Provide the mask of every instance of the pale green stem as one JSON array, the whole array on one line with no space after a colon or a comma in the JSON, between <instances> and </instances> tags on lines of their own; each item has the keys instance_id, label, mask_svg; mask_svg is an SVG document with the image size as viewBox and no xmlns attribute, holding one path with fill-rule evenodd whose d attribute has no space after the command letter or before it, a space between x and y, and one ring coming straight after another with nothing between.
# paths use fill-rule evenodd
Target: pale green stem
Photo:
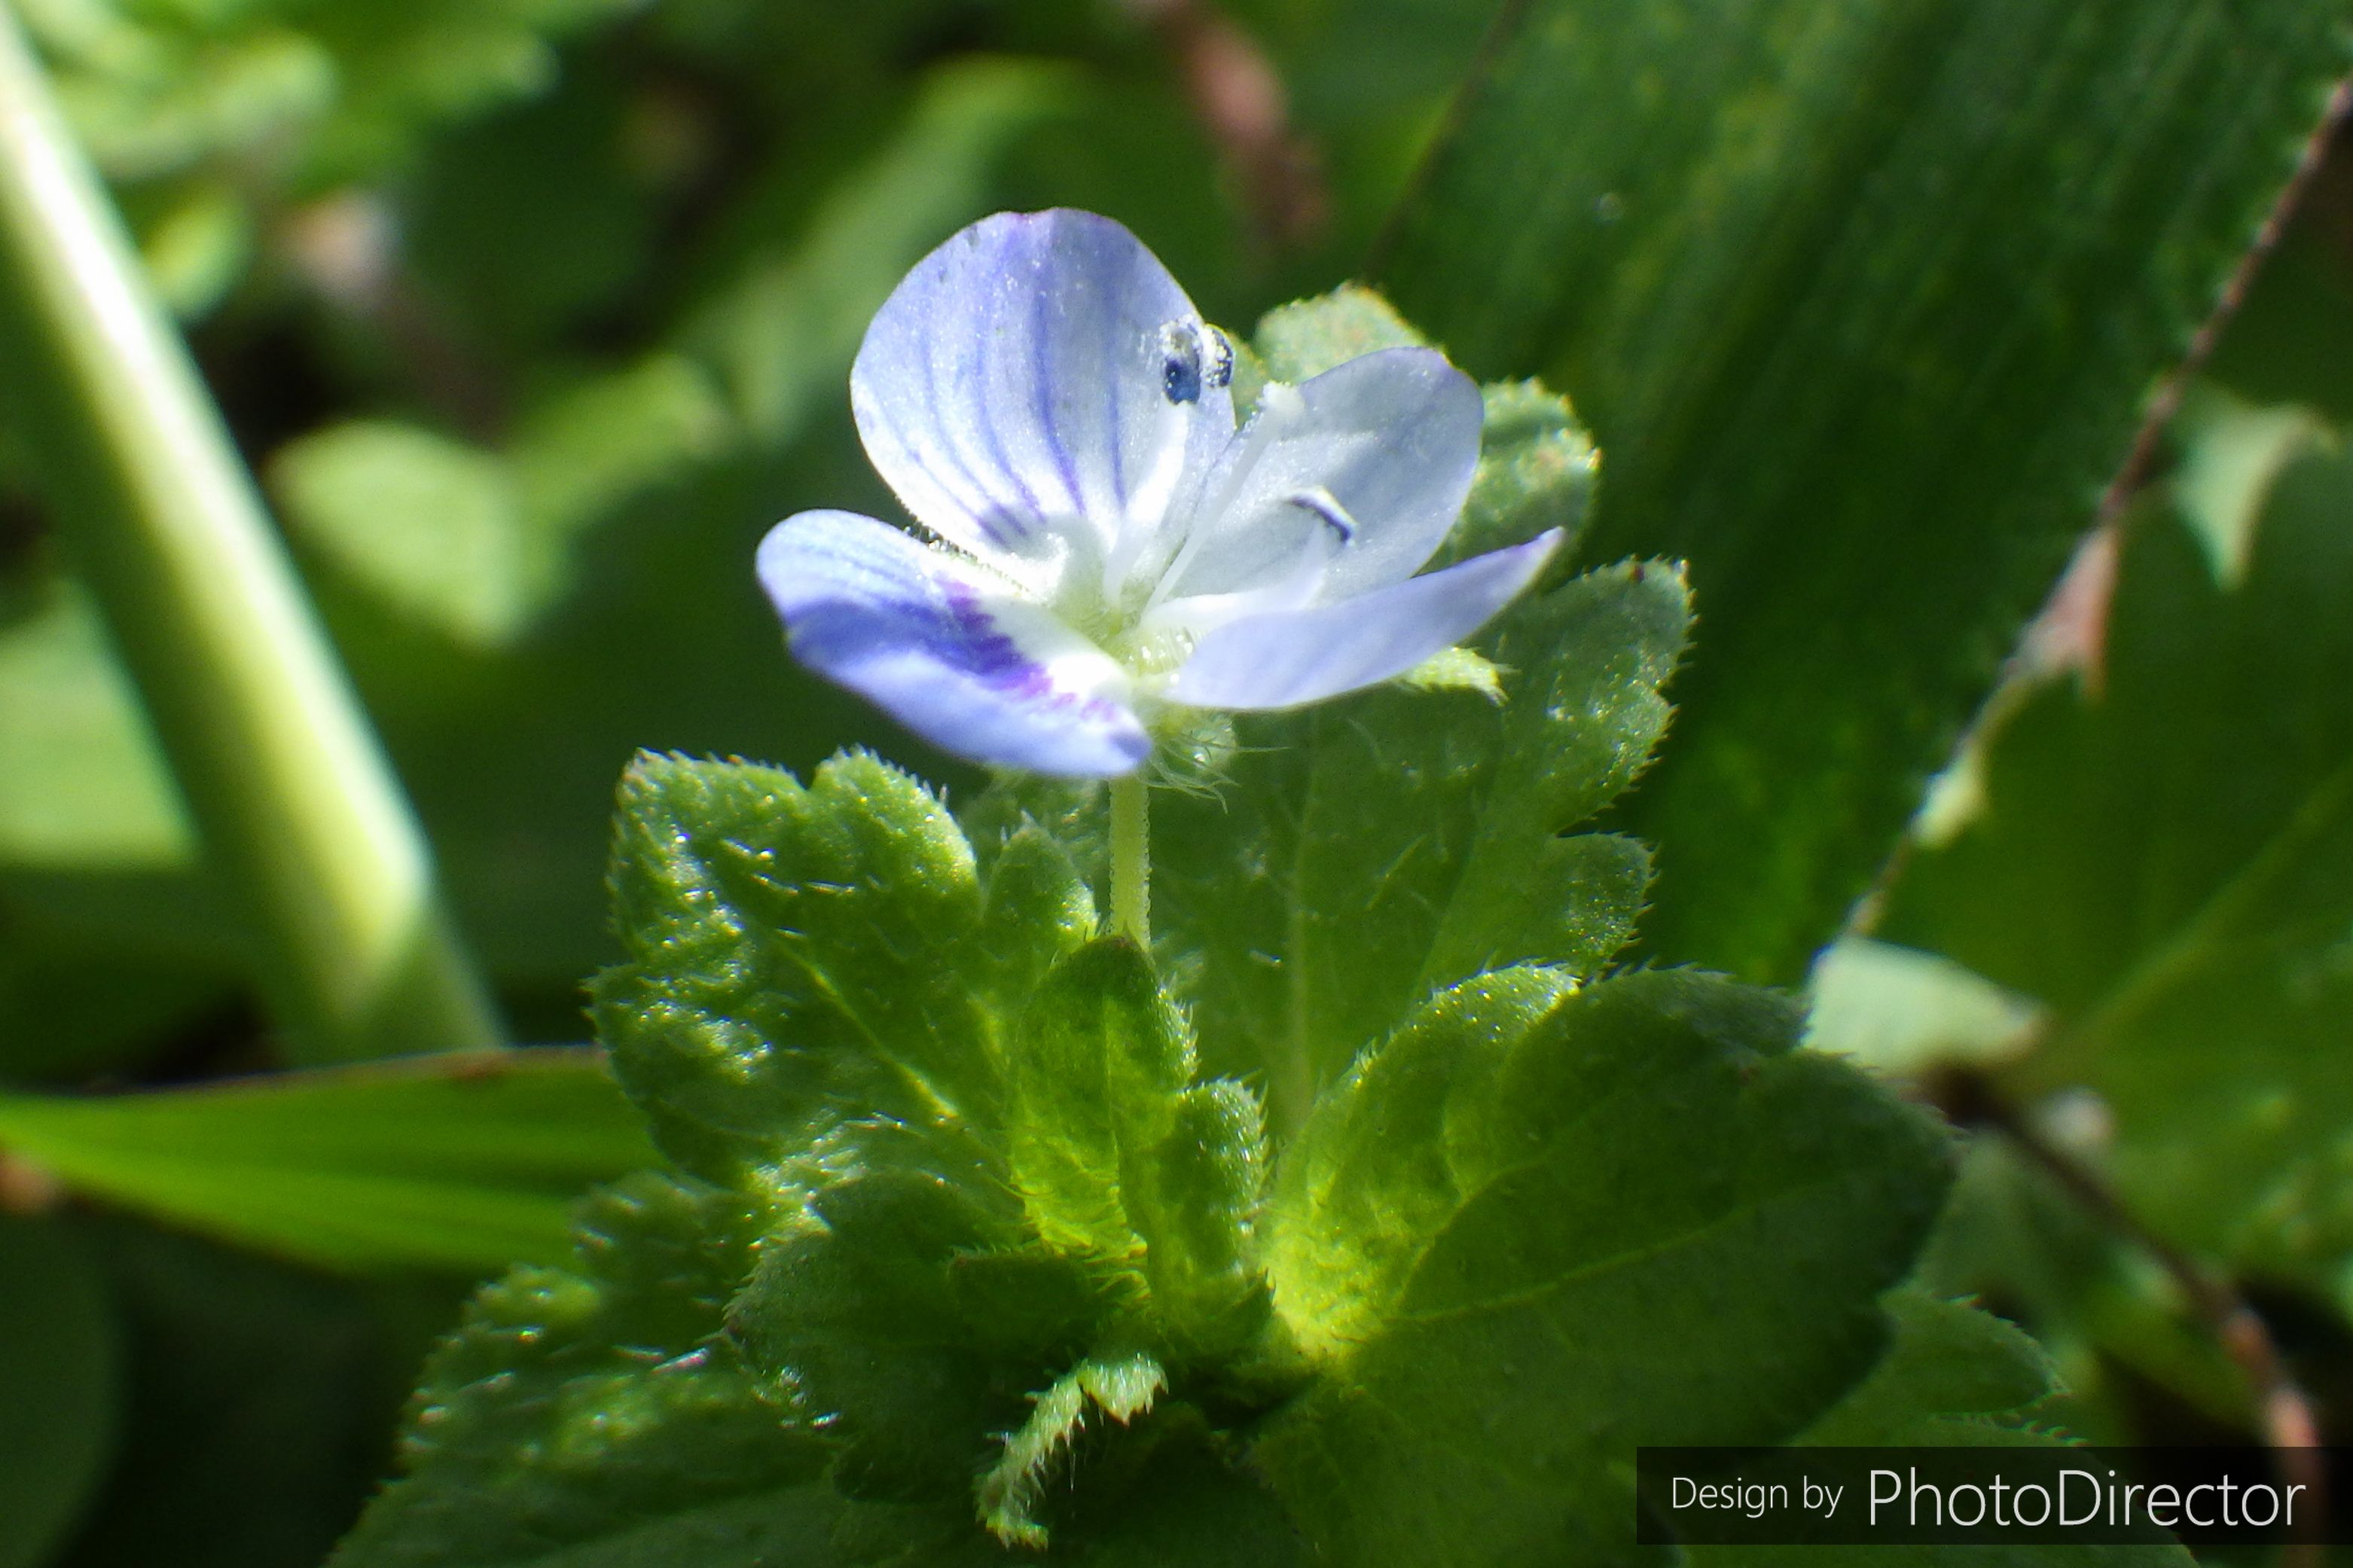
<instances>
[{"instance_id":1,"label":"pale green stem","mask_svg":"<svg viewBox=\"0 0 2353 1568\"><path fill-rule=\"evenodd\" d=\"M1112 930L1149 951L1149 870L1147 786L1140 776L1131 775L1112 781L1110 787L1110 868Z\"/></svg>"},{"instance_id":2,"label":"pale green stem","mask_svg":"<svg viewBox=\"0 0 2353 1568\"><path fill-rule=\"evenodd\" d=\"M312 1060L502 1043L483 986L446 920L422 835L185 347L157 305L118 217L68 131L6 1L0 0L0 391L35 458L61 535L95 592L195 817L209 868L238 900L252 928L262 989L299 1056Z\"/></svg>"}]
</instances>

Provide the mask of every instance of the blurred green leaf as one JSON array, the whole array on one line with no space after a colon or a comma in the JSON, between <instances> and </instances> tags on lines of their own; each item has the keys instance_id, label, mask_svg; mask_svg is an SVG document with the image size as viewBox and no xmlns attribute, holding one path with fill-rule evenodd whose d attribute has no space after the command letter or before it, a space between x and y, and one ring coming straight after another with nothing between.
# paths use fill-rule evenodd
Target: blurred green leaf
<instances>
[{"instance_id":1,"label":"blurred green leaf","mask_svg":"<svg viewBox=\"0 0 2353 1568\"><path fill-rule=\"evenodd\" d=\"M543 542L529 536L507 466L492 454L411 426L353 421L305 438L280 454L272 471L275 487L299 535L336 566L402 612L440 627L464 643L494 644L512 635L541 599L551 565Z\"/></svg>"},{"instance_id":2,"label":"blurred green leaf","mask_svg":"<svg viewBox=\"0 0 2353 1568\"><path fill-rule=\"evenodd\" d=\"M1838 1063L1791 1049L1799 1020L1781 999L1695 973L1653 971L1610 979L1567 995L1532 1024L1520 996L1491 1017L1494 975L1436 998L1423 1020L1367 1060L1320 1104L1299 1146L1306 1180L1285 1178L1271 1221L1293 1254L1343 1249L1322 1271L1344 1290L1366 1215L1410 1258L1395 1302L1371 1327L1336 1325L1330 1374L1270 1420L1257 1459L1326 1556L1337 1562L1476 1566L1620 1560L1632 1530L1630 1454L1638 1444L1767 1444L1794 1436L1867 1373L1887 1341L1877 1298L1905 1273L1944 1194L1947 1158L1942 1130ZM1326 1119L1361 1122L1356 1137L1320 1138ZM1402 1047L1422 1058L1391 1079L1384 1058ZM1279 1309L1296 1273L1275 1277Z\"/></svg>"},{"instance_id":3,"label":"blurred green leaf","mask_svg":"<svg viewBox=\"0 0 2353 1568\"><path fill-rule=\"evenodd\" d=\"M0 1084L78 1080L133 1067L154 1053L170 1030L226 1005L237 990L236 931L192 878L77 876L69 879L0 879ZM187 940L171 926L180 913L212 921L213 942ZM157 924L115 913L124 905L140 906L141 917L164 916ZM77 901L71 895L85 895L81 910L55 908Z\"/></svg>"},{"instance_id":4,"label":"blurred green leaf","mask_svg":"<svg viewBox=\"0 0 2353 1568\"><path fill-rule=\"evenodd\" d=\"M797 437L822 396L840 396L848 367L871 318L909 268L926 251L987 208L990 167L1017 137L1065 110L1071 84L1064 71L1035 61L972 59L932 72L897 132L818 202L800 237L754 258L739 279L697 311L685 329L681 345L713 366L752 438L773 448Z\"/></svg>"},{"instance_id":5,"label":"blurred green leaf","mask_svg":"<svg viewBox=\"0 0 2353 1568\"><path fill-rule=\"evenodd\" d=\"M47 1170L76 1190L289 1257L346 1268L431 1268L475 1271L562 1253L570 1202L584 1187L651 1161L640 1124L607 1077L601 1056L587 1051L533 1051L496 1057L434 1057L181 1089L94 1097L0 1096L0 1146Z\"/></svg>"},{"instance_id":6,"label":"blurred green leaf","mask_svg":"<svg viewBox=\"0 0 2353 1568\"><path fill-rule=\"evenodd\" d=\"M327 111L337 92L337 64L314 38L265 17L249 18L248 26L210 33L158 16L158 26L142 26L117 10L105 47L84 53L66 45L56 87L61 105L95 160L113 177L151 176L185 170L206 156L295 132ZM36 5L25 18L37 41L55 48L56 33L42 26L48 9Z\"/></svg>"},{"instance_id":7,"label":"blurred green leaf","mask_svg":"<svg viewBox=\"0 0 2353 1568\"><path fill-rule=\"evenodd\" d=\"M459 1288L446 1279L361 1280L334 1278L116 1215L75 1221L115 1299L124 1350L121 1446L105 1486L53 1568L315 1568L375 1488L388 1462L392 1426L430 1342L454 1319Z\"/></svg>"},{"instance_id":8,"label":"blurred green leaf","mask_svg":"<svg viewBox=\"0 0 2353 1568\"><path fill-rule=\"evenodd\" d=\"M226 184L198 184L185 192L175 192L173 203L143 222L129 214L137 228L141 257L160 297L174 314L185 320L204 316L221 301L251 263L257 246L254 214L236 191Z\"/></svg>"},{"instance_id":9,"label":"blurred green leaf","mask_svg":"<svg viewBox=\"0 0 2353 1568\"><path fill-rule=\"evenodd\" d=\"M512 642L572 586L578 537L657 485L749 446L773 450L795 439L825 388L839 389L869 316L922 252L983 208L989 165L1010 139L1053 113L1067 79L1053 68L1027 61L978 61L941 68L928 80L902 124L836 186L794 245L755 256L725 289L696 308L679 337L683 353L660 353L534 400L496 451L394 423L354 422L298 440L276 459L276 485L290 516L341 570L394 608L472 647Z\"/></svg>"},{"instance_id":10,"label":"blurred green leaf","mask_svg":"<svg viewBox=\"0 0 2353 1568\"><path fill-rule=\"evenodd\" d=\"M2057 1363L2069 1397L2063 1411L2068 1429L2093 1442L2130 1444L2147 1440L2153 1433L2137 1416L2145 1386L2159 1388L2222 1429L2253 1432L2260 1419L2245 1372L2207 1330L2172 1275L2085 1212L2078 1195L2063 1190L2001 1138L1973 1139L1936 1234L1924 1256L1920 1278L1938 1291L1965 1292L1991 1300L2033 1331ZM2063 1141L2067 1116L2087 1108L2064 1102L2044 1112L2044 1131Z\"/></svg>"},{"instance_id":11,"label":"blurred green leaf","mask_svg":"<svg viewBox=\"0 0 2353 1568\"><path fill-rule=\"evenodd\" d=\"M522 423L508 453L525 514L537 531L562 540L695 463L709 460L727 448L735 433L717 389L702 366L681 355L663 352L626 369L588 379L536 406Z\"/></svg>"},{"instance_id":12,"label":"blurred green leaf","mask_svg":"<svg viewBox=\"0 0 2353 1568\"><path fill-rule=\"evenodd\" d=\"M1798 1439L1802 1445L1832 1447L1965 1446L1973 1440L1995 1440L2006 1424L2022 1418L2053 1394L2055 1376L2048 1357L2033 1341L2010 1323L1965 1302L1945 1300L1908 1288L1892 1293L1884 1303L1894 1325L1894 1339L1873 1372Z\"/></svg>"},{"instance_id":13,"label":"blurred green leaf","mask_svg":"<svg viewBox=\"0 0 2353 1568\"><path fill-rule=\"evenodd\" d=\"M2065 675L2016 692L1982 743L1983 804L1951 836L1918 846L1890 898L1879 935L1947 956L2048 1008L2050 1019L2032 1056L2001 1069L2000 1082L2023 1098L2081 1085L2098 1095L2104 1127L2086 1152L2107 1167L2137 1217L2176 1241L2246 1267L2301 1277L2340 1294L2353 1239L2353 1084L2338 1060L2353 1014L2353 457L2321 454L2293 459L2247 505L2261 513L2234 587L2216 581L2226 564L2160 492L2127 517L2097 691Z\"/></svg>"},{"instance_id":14,"label":"blurred green leaf","mask_svg":"<svg viewBox=\"0 0 2353 1568\"><path fill-rule=\"evenodd\" d=\"M2353 158L2341 128L2334 151L2316 171L2312 184L2278 248L2264 262L2239 311L2232 317L2208 368L2208 374L2263 405L2307 405L2336 425L2353 424Z\"/></svg>"},{"instance_id":15,"label":"blurred green leaf","mask_svg":"<svg viewBox=\"0 0 2353 1568\"><path fill-rule=\"evenodd\" d=\"M2353 60L2346 0L1673 0L1631 7L1608 0L1532 0L1474 80L1377 273L1407 314L1482 375L1535 373L1574 395L1608 458L1609 477L1587 553L1686 557L1704 629L1681 686L1678 742L1628 806L1624 826L1663 847L1662 874L1645 937L1652 951L1769 979L1794 979L1863 887L2062 562L2129 444L2154 381L2179 359L2295 163L2332 82Z\"/></svg>"},{"instance_id":16,"label":"blurred green leaf","mask_svg":"<svg viewBox=\"0 0 2353 1568\"><path fill-rule=\"evenodd\" d=\"M23 608L0 619L0 868L150 869L185 866L193 857L193 832L130 681L114 658L94 607L76 584L49 577L29 590Z\"/></svg>"},{"instance_id":17,"label":"blurred green leaf","mask_svg":"<svg viewBox=\"0 0 2353 1568\"><path fill-rule=\"evenodd\" d=\"M471 647L494 647L515 639L571 585L575 536L608 512L723 446L728 420L702 371L679 355L657 354L635 366L585 381L535 407L505 450L494 452L412 426L381 421L347 422L291 443L277 457L271 477L290 520L332 566L396 611Z\"/></svg>"},{"instance_id":18,"label":"blurred green leaf","mask_svg":"<svg viewBox=\"0 0 2353 1568\"><path fill-rule=\"evenodd\" d=\"M115 1442L121 1372L116 1322L105 1282L77 1236L60 1224L0 1215L0 1568L39 1568L72 1525L100 1481Z\"/></svg>"},{"instance_id":19,"label":"blurred green leaf","mask_svg":"<svg viewBox=\"0 0 2353 1568\"><path fill-rule=\"evenodd\" d=\"M2051 1362L2027 1336L2000 1319L1965 1304L1905 1289L1892 1293L1885 1302L1894 1326L1894 1339L1873 1373L1797 1440L1802 1445L1831 1447L1927 1447L2043 1446L2066 1440L2030 1424L2055 1389ZM1861 1568L2029 1568L2091 1563L2101 1568L2189 1568L2194 1559L2179 1546L2070 1543L2032 1545L1852 1546L1837 1549L1837 1562ZM1726 1568L1753 1563L1761 1568L1805 1568L1822 1560L1820 1547L1761 1546L1694 1548L1687 1555L1696 1568Z\"/></svg>"},{"instance_id":20,"label":"blurred green leaf","mask_svg":"<svg viewBox=\"0 0 2353 1568\"><path fill-rule=\"evenodd\" d=\"M1807 1038L1809 1047L1848 1057L1873 1071L1903 1076L1953 1063L1989 1064L2031 1050L2042 1012L2030 999L2010 993L1947 958L1864 938L1846 936L1825 949L1812 971Z\"/></svg>"}]
</instances>

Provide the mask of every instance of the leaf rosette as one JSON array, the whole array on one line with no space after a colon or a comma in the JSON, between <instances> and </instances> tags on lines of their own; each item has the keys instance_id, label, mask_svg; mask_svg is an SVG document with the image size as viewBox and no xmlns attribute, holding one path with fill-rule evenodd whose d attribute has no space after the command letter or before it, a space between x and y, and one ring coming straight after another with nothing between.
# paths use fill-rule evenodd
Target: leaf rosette
<instances>
[{"instance_id":1,"label":"leaf rosette","mask_svg":"<svg viewBox=\"0 0 2353 1568\"><path fill-rule=\"evenodd\" d=\"M1867 1394L1872 1420L2010 1421L2049 1385L1966 1308L1906 1309L2004 1391L2000 1402L1925 1404L1882 1364L1893 1331L1880 1300L1903 1279L1941 1201L1949 1163L1943 1130L1836 1059L1794 1048L1800 1018L1784 998L1695 971L1608 969L1642 907L1650 852L1587 824L1635 779L1660 735L1689 613L1680 573L1653 563L1553 583L1415 679L1308 711L1244 714L1206 735L1193 794L1163 790L1153 946L1104 933L1094 890L1105 860L1103 786L1008 778L953 814L935 794L870 754L839 756L807 781L753 764L642 756L625 778L611 883L626 958L594 987L598 1032L671 1166L593 1202L572 1265L516 1275L486 1292L419 1394L407 1467L344 1548L342 1564L965 1563L1036 1552L1076 1563L1465 1564L1633 1559L1630 1453L1638 1443L1790 1441ZM1594 461L1565 404L1532 384L1486 388L1487 442L1455 552L1501 547L1578 521ZM1375 298L1348 291L1272 316L1235 373L1240 387L1415 339Z\"/></svg>"}]
</instances>

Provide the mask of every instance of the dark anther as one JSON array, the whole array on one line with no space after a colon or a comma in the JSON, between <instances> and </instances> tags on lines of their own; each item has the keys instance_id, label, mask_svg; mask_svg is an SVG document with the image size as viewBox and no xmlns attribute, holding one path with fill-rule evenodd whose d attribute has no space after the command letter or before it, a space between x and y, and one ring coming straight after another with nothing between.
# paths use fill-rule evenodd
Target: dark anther
<instances>
[{"instance_id":1,"label":"dark anther","mask_svg":"<svg viewBox=\"0 0 2353 1568\"><path fill-rule=\"evenodd\" d=\"M1162 376L1165 395L1172 405L1197 404L1202 391L1203 371L1200 339L1188 323L1175 321L1162 327L1161 344L1164 359Z\"/></svg>"},{"instance_id":2,"label":"dark anther","mask_svg":"<svg viewBox=\"0 0 2353 1568\"><path fill-rule=\"evenodd\" d=\"M1311 512L1335 531L1343 545L1352 542L1356 534L1356 524L1330 492L1320 489L1300 492L1287 498L1290 504Z\"/></svg>"},{"instance_id":3,"label":"dark anther","mask_svg":"<svg viewBox=\"0 0 2353 1568\"><path fill-rule=\"evenodd\" d=\"M1213 327L1204 327L1201 331L1208 344L1209 359L1205 370L1205 377L1209 386L1222 388L1230 384L1234 365L1234 354L1231 343L1221 331Z\"/></svg>"}]
</instances>

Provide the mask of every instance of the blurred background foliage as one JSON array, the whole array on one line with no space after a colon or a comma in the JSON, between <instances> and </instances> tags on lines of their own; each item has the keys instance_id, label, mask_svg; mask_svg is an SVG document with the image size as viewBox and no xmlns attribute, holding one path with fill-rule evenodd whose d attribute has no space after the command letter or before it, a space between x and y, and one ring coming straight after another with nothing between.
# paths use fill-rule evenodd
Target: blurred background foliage
<instances>
[{"instance_id":1,"label":"blurred background foliage","mask_svg":"<svg viewBox=\"0 0 2353 1568\"><path fill-rule=\"evenodd\" d=\"M1701 50L1692 4L1662 2L1596 48L1588 5L1536 3L1451 111L1499 8L1482 0L13 0L277 512L431 837L463 923L522 1039L580 1039L579 981L610 956L600 878L613 779L636 747L745 755L799 768L861 740L962 792L978 781L792 668L747 563L768 523L811 502L891 510L851 433L842 385L865 320L912 261L990 209L1074 204L1126 221L1223 322L1370 270L1481 374L1545 374L1577 395L1606 453L1590 556L1690 555L1702 623L1669 759L1618 823L1658 842L1663 872L1651 952L1797 984L1817 947L1815 1039L2099 1173L2132 1217L2121 1227L2000 1134L1978 1139L1927 1280L1982 1295L2053 1348L2097 1436L2254 1439L2265 1394L2188 1283L2200 1270L2256 1304L2338 1441L2353 1441L2353 149L2337 148L2126 498L2099 499L2321 106L2302 86L2345 68L2341 6L2247 6L2298 22L2231 36L2202 5L1996 5L1729 3ZM427 1063L69 1103L37 1090L193 1086L274 1065L233 902L210 885L132 691L30 493L28 455L0 426L0 1566L315 1563L385 1468L394 1413L470 1279L560 1241L563 1194L641 1158L641 1133L581 1057L486 1074ZM1889 867L1870 880L1959 731L1999 683ZM2078 536L2104 518L2039 621L2013 636ZM1702 100L1734 105L1715 143L1683 135Z\"/></svg>"},{"instance_id":2,"label":"blurred background foliage","mask_svg":"<svg viewBox=\"0 0 2353 1568\"><path fill-rule=\"evenodd\" d=\"M528 1037L576 1036L575 984L604 954L599 865L612 776L635 745L746 752L806 766L856 734L867 718L791 671L743 563L765 524L819 494L887 507L849 437L842 382L866 318L913 258L969 218L1003 206L1088 205L1135 226L1219 319L1236 321L1355 268L1487 22L1486 5L1430 0L1267 5L1242 16L1291 101L1290 127L1219 132L1191 85L1190 25L1108 5L896 0L849 7L693 0L662 5L52 4L22 11L273 500L434 838L460 908ZM133 1067L171 1024L221 1010L227 924L191 872L191 837L87 607L20 506L6 529L7 623L0 655L0 903L11 939L0 978L0 1026L43 1055L10 1058L15 1075L69 1079L101 1066ZM56 983L98 957L106 942L130 989Z\"/></svg>"},{"instance_id":3,"label":"blurred background foliage","mask_svg":"<svg viewBox=\"0 0 2353 1568\"><path fill-rule=\"evenodd\" d=\"M747 564L766 525L816 499L889 511L847 419L846 373L867 318L913 259L967 220L997 208L1079 205L1120 216L1155 248L1214 318L1236 323L1356 270L1493 18L1486 0L1274 0L1226 9L1080 0L26 0L15 7L270 500L432 839L453 898L522 1039L581 1039L580 981L610 957L601 875L614 778L638 746L755 756L802 768L860 739L956 784L975 781L793 668ZM643 1159L642 1133L594 1069L558 1060L490 1088L439 1071L356 1068L279 1087L69 1103L0 1093L0 1207L53 1215L0 1226L0 1564L306 1564L321 1558L388 1463L391 1423L422 1352L472 1278L562 1238L562 1195ZM171 1087L271 1066L270 1031L243 984L237 911L198 867L192 828L95 611L48 535L13 437L0 426L0 1089ZM55 1217L59 1184L124 1207Z\"/></svg>"}]
</instances>

